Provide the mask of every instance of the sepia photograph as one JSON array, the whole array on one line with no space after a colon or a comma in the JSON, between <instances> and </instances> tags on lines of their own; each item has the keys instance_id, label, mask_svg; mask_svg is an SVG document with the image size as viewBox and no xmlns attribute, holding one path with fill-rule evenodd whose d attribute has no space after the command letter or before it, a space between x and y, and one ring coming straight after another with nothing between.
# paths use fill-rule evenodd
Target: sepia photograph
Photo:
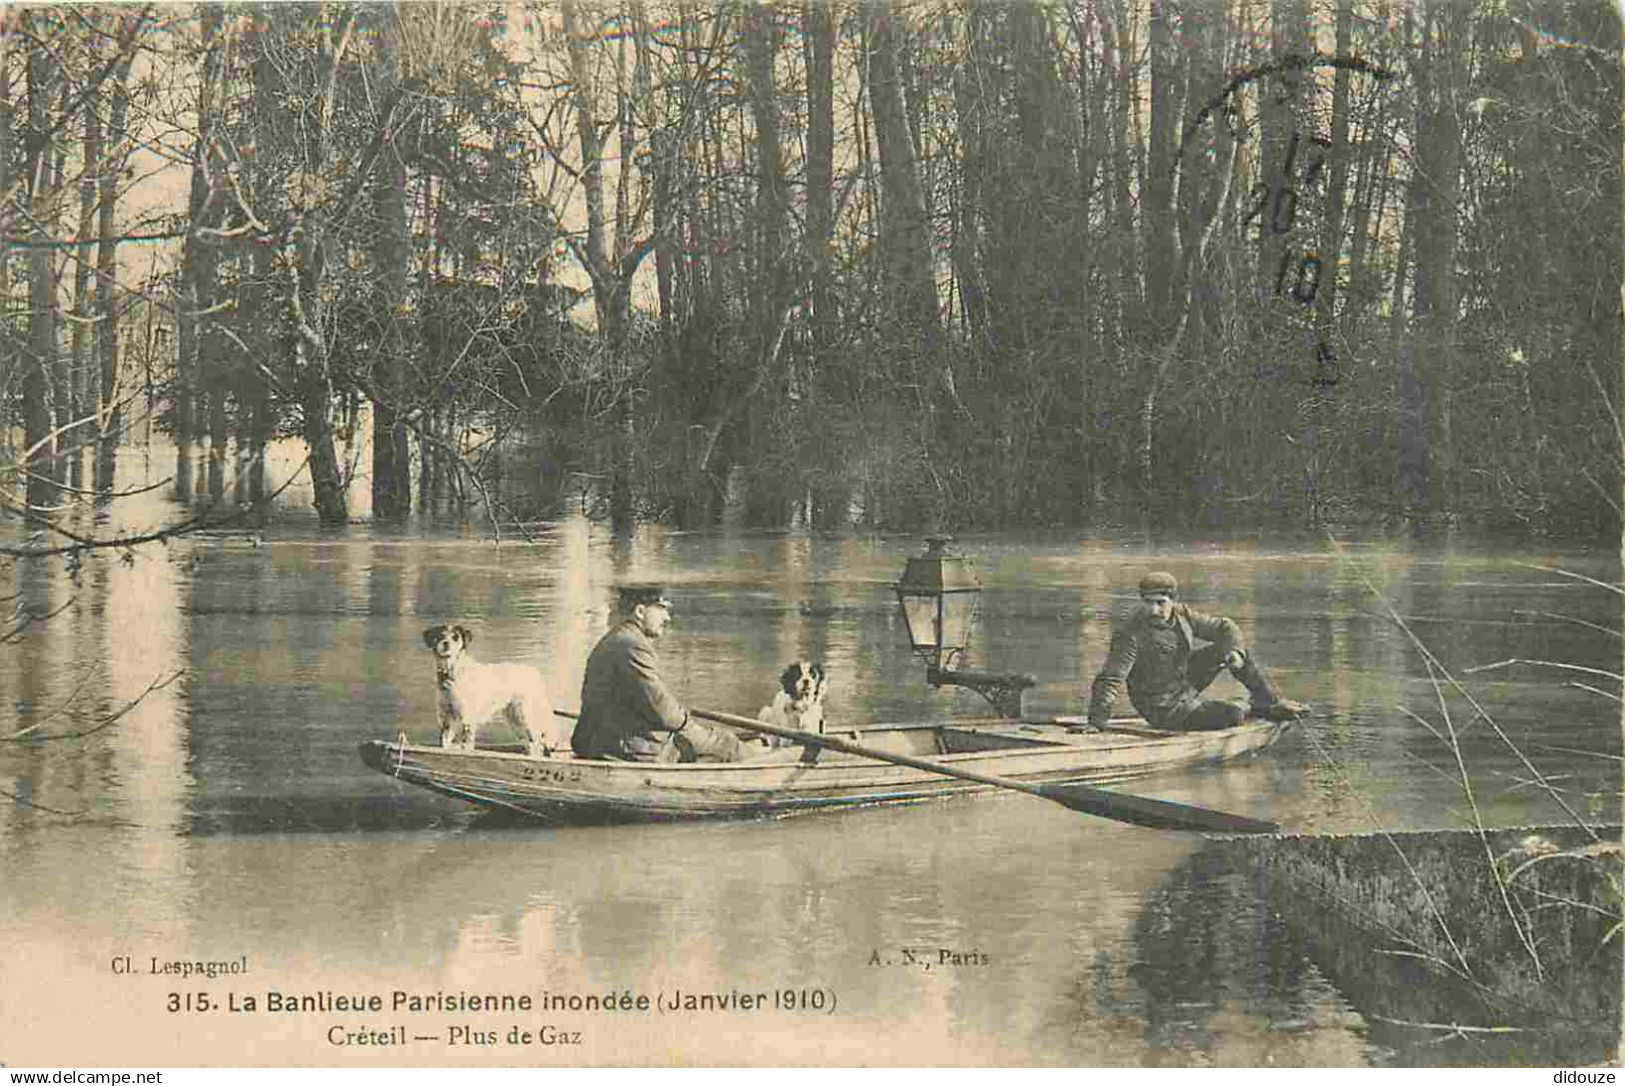
<instances>
[{"instance_id":1,"label":"sepia photograph","mask_svg":"<svg viewBox=\"0 0 1625 1086\"><path fill-rule=\"evenodd\" d=\"M1622 308L1622 13L1613 0L399 0L178 3L0 4L0 1068L148 1072L156 1068L1540 1068L1567 1082L1619 1065L1625 973Z\"/></svg>"}]
</instances>

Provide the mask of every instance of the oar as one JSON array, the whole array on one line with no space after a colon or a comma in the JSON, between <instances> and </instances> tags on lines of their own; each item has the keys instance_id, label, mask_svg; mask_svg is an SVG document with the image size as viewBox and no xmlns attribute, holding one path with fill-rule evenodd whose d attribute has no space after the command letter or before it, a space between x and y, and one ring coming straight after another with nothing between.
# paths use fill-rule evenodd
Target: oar
<instances>
[{"instance_id":1,"label":"oar","mask_svg":"<svg viewBox=\"0 0 1625 1086\"><path fill-rule=\"evenodd\" d=\"M722 712L691 708L689 714L727 725L789 740L804 745L826 747L840 752L1005 789L1009 789L1048 799L1080 812L1152 828L1249 834L1275 833L1279 828L1276 823L1170 801L1130 795L1073 783L1033 784L912 756L883 751L832 736L806 733Z\"/></svg>"}]
</instances>

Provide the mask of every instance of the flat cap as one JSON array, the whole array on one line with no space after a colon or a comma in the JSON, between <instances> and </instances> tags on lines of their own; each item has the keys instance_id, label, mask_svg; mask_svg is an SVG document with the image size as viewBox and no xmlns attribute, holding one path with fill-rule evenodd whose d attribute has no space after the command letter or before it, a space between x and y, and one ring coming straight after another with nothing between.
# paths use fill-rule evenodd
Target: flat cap
<instances>
[{"instance_id":1,"label":"flat cap","mask_svg":"<svg viewBox=\"0 0 1625 1086\"><path fill-rule=\"evenodd\" d=\"M1161 594L1171 596L1177 595L1178 583L1173 575L1164 571L1154 571L1143 576L1139 583L1139 593L1144 596Z\"/></svg>"},{"instance_id":2,"label":"flat cap","mask_svg":"<svg viewBox=\"0 0 1625 1086\"><path fill-rule=\"evenodd\" d=\"M640 605L657 605L665 607L668 611L674 609L668 590L662 584L627 584L618 588L620 609L628 613Z\"/></svg>"}]
</instances>

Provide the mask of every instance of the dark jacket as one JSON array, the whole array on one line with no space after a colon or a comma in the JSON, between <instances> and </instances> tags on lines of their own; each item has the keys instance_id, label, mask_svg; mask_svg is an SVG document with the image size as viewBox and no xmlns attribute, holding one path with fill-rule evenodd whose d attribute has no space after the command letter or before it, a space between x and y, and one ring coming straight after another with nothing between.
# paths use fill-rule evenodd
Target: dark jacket
<instances>
[{"instance_id":1,"label":"dark jacket","mask_svg":"<svg viewBox=\"0 0 1625 1086\"><path fill-rule=\"evenodd\" d=\"M1242 647L1240 630L1231 619L1204 615L1179 602L1175 604L1171 618L1176 643L1171 653L1156 652L1156 629L1152 626L1149 609L1141 604L1125 621L1114 626L1107 657L1092 685L1088 718L1091 725L1104 726L1125 681L1133 707L1154 726L1183 701L1197 696L1187 679L1193 641L1199 639L1217 645L1221 655Z\"/></svg>"},{"instance_id":2,"label":"dark jacket","mask_svg":"<svg viewBox=\"0 0 1625 1086\"><path fill-rule=\"evenodd\" d=\"M660 676L658 657L651 641L634 620L628 619L615 626L596 644L587 661L582 689L580 717L572 735L572 749L579 756L614 756L649 762L660 757L671 742L671 734L683 728L688 716L685 709L667 689Z\"/></svg>"}]
</instances>

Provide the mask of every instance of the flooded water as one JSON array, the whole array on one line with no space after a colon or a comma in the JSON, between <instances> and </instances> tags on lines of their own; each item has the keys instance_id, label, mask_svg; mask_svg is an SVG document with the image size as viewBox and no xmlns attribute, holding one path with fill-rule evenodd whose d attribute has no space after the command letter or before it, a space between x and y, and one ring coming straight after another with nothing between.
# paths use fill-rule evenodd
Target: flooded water
<instances>
[{"instance_id":1,"label":"flooded water","mask_svg":"<svg viewBox=\"0 0 1625 1086\"><path fill-rule=\"evenodd\" d=\"M419 631L445 620L470 626L479 658L537 663L562 707L575 707L585 656L608 625L614 584L658 579L672 586L677 616L660 648L667 680L691 704L755 714L788 660L823 659L832 677L828 716L850 722L986 713L973 694L927 688L888 591L917 539L645 530L622 540L579 518L497 546L473 529L351 530L333 537L305 528L206 535L68 573L39 563L12 570L0 590L37 615L65 609L0 650L0 736L81 732L139 698L116 722L80 738L1 744L0 907L0 1063L256 1063L1013 1063L1139 1065L1353 1065L1432 1062L1433 1035L1378 1029L1236 874L1207 862L1200 839L1103 822L1027 796L997 796L772 821L553 829L491 825L466 806L365 770L355 752L363 739L433 735L435 682ZM1617 671L1619 642L1583 624L1617 624L1617 596L1539 565L1618 583L1609 555L1360 542L1340 558L1323 539L1138 540L1060 536L963 537L986 587L969 666L1038 674L1029 711L1081 713L1081 691L1104 655L1110 617L1148 566L1173 570L1193 605L1234 617L1285 693L1316 705L1315 720L1261 759L1145 779L1135 791L1277 820L1290 832L1343 833L1464 826L1471 816L1453 757L1431 730L1459 734L1479 816L1498 827L1569 821L1498 731L1513 741L1581 819L1619 820L1619 706L1576 684L1608 685L1587 673L1521 664L1465 676L1493 726L1452 696L1447 727L1425 665L1361 578L1366 576L1453 672L1518 658ZM367 1016L170 1012L168 992L236 993L343 991L638 993L816 990L834 1011L476 1014L472 1030L549 1021L579 1045L446 1045L462 1015ZM393 1025L440 1040L358 1051L331 1044L329 1026ZM184 984L151 973L153 961L247 957L247 974Z\"/></svg>"}]
</instances>

